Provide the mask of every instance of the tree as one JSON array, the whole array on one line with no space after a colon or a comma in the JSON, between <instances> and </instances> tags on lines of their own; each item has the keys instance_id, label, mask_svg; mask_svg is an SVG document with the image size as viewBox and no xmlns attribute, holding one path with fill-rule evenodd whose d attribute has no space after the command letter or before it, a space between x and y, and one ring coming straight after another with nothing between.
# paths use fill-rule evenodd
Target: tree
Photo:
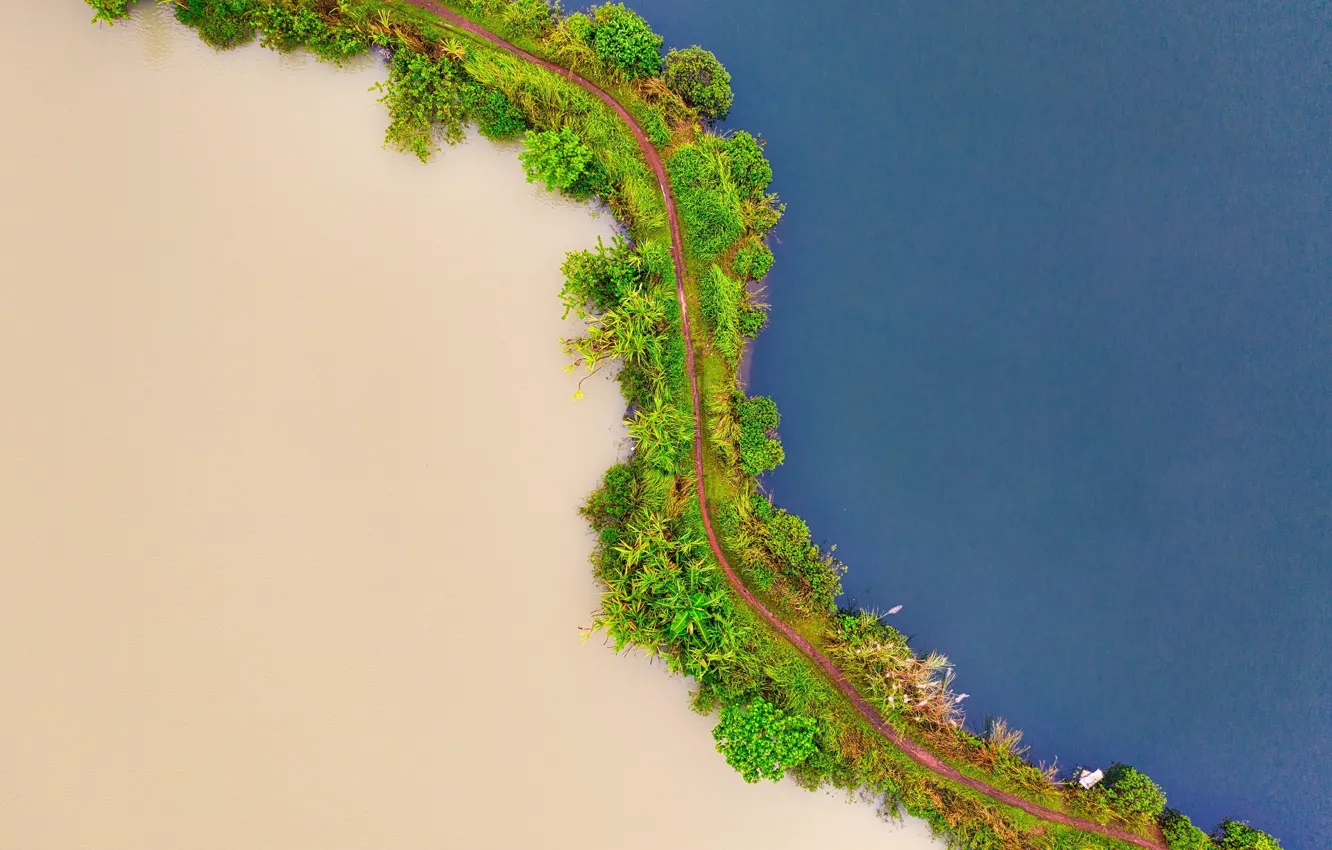
<instances>
[{"instance_id":1,"label":"tree","mask_svg":"<svg viewBox=\"0 0 1332 850\"><path fill-rule=\"evenodd\" d=\"M527 132L524 141L525 148L519 156L529 182L543 181L550 191L561 191L579 198L585 198L595 194L603 194L608 190L605 174L591 150L572 129L566 127L559 130Z\"/></svg>"},{"instance_id":2,"label":"tree","mask_svg":"<svg viewBox=\"0 0 1332 850\"><path fill-rule=\"evenodd\" d=\"M713 53L696 45L682 50L670 50L665 61L665 78L667 85L687 103L695 107L703 114L719 120L725 118L733 102L733 95L729 74Z\"/></svg>"},{"instance_id":3,"label":"tree","mask_svg":"<svg viewBox=\"0 0 1332 850\"><path fill-rule=\"evenodd\" d=\"M780 420L776 405L770 398L759 396L747 399L738 406L737 415L740 428L740 446L741 466L750 474L757 475L775 468L784 461L784 450L779 440L769 436L778 426Z\"/></svg>"},{"instance_id":4,"label":"tree","mask_svg":"<svg viewBox=\"0 0 1332 850\"><path fill-rule=\"evenodd\" d=\"M1211 837L1221 850L1281 850L1280 845L1274 837L1251 827L1247 824L1227 818L1220 823Z\"/></svg>"},{"instance_id":5,"label":"tree","mask_svg":"<svg viewBox=\"0 0 1332 850\"><path fill-rule=\"evenodd\" d=\"M786 771L804 762L816 749L813 738L817 726L814 719L798 715L788 715L759 697L747 706L732 705L722 709L720 722L712 733L718 748L731 766L741 773L746 782L755 783L764 778L779 782Z\"/></svg>"},{"instance_id":6,"label":"tree","mask_svg":"<svg viewBox=\"0 0 1332 850\"><path fill-rule=\"evenodd\" d=\"M660 73L662 61L660 52L663 41L662 37L654 33L643 18L620 3L608 3L595 9L593 20L592 46L599 59L622 72L629 79L654 76Z\"/></svg>"},{"instance_id":7,"label":"tree","mask_svg":"<svg viewBox=\"0 0 1332 850\"><path fill-rule=\"evenodd\" d=\"M1138 814L1155 817L1161 814L1166 802L1166 797L1162 789L1148 777L1131 766L1114 762L1107 771L1102 786L1113 808L1125 814Z\"/></svg>"},{"instance_id":8,"label":"tree","mask_svg":"<svg viewBox=\"0 0 1332 850\"><path fill-rule=\"evenodd\" d=\"M1207 834L1193 824L1189 818L1177 809L1167 808L1163 812L1159 820L1162 831L1170 850L1215 850L1215 846Z\"/></svg>"}]
</instances>

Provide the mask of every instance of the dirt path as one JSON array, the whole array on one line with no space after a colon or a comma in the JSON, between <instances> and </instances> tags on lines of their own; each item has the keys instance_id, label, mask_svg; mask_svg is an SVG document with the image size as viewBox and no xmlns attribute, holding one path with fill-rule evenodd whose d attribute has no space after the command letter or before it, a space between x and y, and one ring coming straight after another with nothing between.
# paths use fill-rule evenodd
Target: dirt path
<instances>
[{"instance_id":1,"label":"dirt path","mask_svg":"<svg viewBox=\"0 0 1332 850\"><path fill-rule=\"evenodd\" d=\"M684 286L686 269L676 207L663 162L646 135L626 109L609 94L572 71L520 49L457 13L430 0L403 0L409 4L433 13L454 26L571 81L598 97L617 113L633 133L643 154L657 177L666 204L672 244L672 253L677 279L677 296L682 312L682 323L693 406L696 490L709 544L733 589L768 622L821 668L872 726L884 737L919 764L936 774L972 789L987 797L1022 810L1045 821L1060 823L1100 834L1152 850L1163 850L1165 845L1122 830L1077 818L1035 804L966 776L890 726L858 692L839 668L798 633L770 611L752 594L735 573L722 550L711 523L703 481L703 425L693 343Z\"/></svg>"}]
</instances>

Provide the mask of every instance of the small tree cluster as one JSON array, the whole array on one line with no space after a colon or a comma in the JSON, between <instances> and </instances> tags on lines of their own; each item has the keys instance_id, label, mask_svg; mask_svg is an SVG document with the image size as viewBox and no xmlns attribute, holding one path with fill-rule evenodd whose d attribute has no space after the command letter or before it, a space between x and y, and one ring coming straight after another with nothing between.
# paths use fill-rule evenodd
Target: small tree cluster
<instances>
[{"instance_id":1,"label":"small tree cluster","mask_svg":"<svg viewBox=\"0 0 1332 850\"><path fill-rule=\"evenodd\" d=\"M757 475L775 468L784 461L784 450L779 440L772 436L779 424L780 419L776 404L769 397L757 396L739 403L737 413L740 429L740 454L742 468L751 475Z\"/></svg>"},{"instance_id":2,"label":"small tree cluster","mask_svg":"<svg viewBox=\"0 0 1332 850\"><path fill-rule=\"evenodd\" d=\"M696 45L682 50L671 50L666 57L664 75L667 85L688 104L695 107L705 116L720 120L726 117L733 102L730 75L713 53Z\"/></svg>"},{"instance_id":3,"label":"small tree cluster","mask_svg":"<svg viewBox=\"0 0 1332 850\"><path fill-rule=\"evenodd\" d=\"M655 33L641 16L625 7L623 3L609 3L595 8L591 20L590 42L598 58L608 66L615 68L628 79L656 76L660 73L662 64L661 51L663 38Z\"/></svg>"},{"instance_id":4,"label":"small tree cluster","mask_svg":"<svg viewBox=\"0 0 1332 850\"><path fill-rule=\"evenodd\" d=\"M728 764L741 773L746 782L756 783L763 779L779 781L788 770L801 764L815 752L814 735L818 725L813 718L797 715L789 715L759 697L747 706L732 705L722 709L720 721L713 731L718 751L724 755Z\"/></svg>"},{"instance_id":5,"label":"small tree cluster","mask_svg":"<svg viewBox=\"0 0 1332 850\"><path fill-rule=\"evenodd\" d=\"M567 127L557 130L526 132L524 148L519 157L529 182L544 182L548 190L561 192L580 199L606 193L608 188L606 175L591 149L572 129Z\"/></svg>"},{"instance_id":6,"label":"small tree cluster","mask_svg":"<svg viewBox=\"0 0 1332 850\"><path fill-rule=\"evenodd\" d=\"M1160 814L1165 806L1166 796L1160 787L1148 777L1131 766L1115 762L1106 772L1102 787L1112 807L1123 814L1130 815L1141 815L1154 818Z\"/></svg>"}]
</instances>

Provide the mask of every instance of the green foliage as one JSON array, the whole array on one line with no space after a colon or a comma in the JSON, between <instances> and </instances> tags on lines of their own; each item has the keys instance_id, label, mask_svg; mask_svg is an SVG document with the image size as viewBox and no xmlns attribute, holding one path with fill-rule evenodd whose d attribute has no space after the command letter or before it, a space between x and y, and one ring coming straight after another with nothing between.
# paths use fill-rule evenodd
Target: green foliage
<instances>
[{"instance_id":1,"label":"green foliage","mask_svg":"<svg viewBox=\"0 0 1332 850\"><path fill-rule=\"evenodd\" d=\"M771 251L763 242L754 241L743 245L737 253L733 262L733 270L742 280L751 281L759 281L766 277L773 264L773 256Z\"/></svg>"},{"instance_id":2,"label":"green foliage","mask_svg":"<svg viewBox=\"0 0 1332 850\"><path fill-rule=\"evenodd\" d=\"M739 190L743 195L755 199L763 198L774 174L763 153L763 143L747 132L737 130L725 139L725 147L730 159L732 176Z\"/></svg>"},{"instance_id":3,"label":"green foliage","mask_svg":"<svg viewBox=\"0 0 1332 850\"><path fill-rule=\"evenodd\" d=\"M105 22L113 26L115 21L129 18L128 6L131 0L87 0L87 4L94 10L93 23Z\"/></svg>"},{"instance_id":4,"label":"green foliage","mask_svg":"<svg viewBox=\"0 0 1332 850\"><path fill-rule=\"evenodd\" d=\"M714 344L719 352L732 364L737 362L741 350L740 312L744 296L743 284L727 276L715 263L699 282L700 302L701 313L708 326L713 330Z\"/></svg>"},{"instance_id":5,"label":"green foliage","mask_svg":"<svg viewBox=\"0 0 1332 850\"><path fill-rule=\"evenodd\" d=\"M464 112L468 119L474 121L481 135L494 140L509 140L522 135L528 128L524 115L508 98L503 92L487 88L470 81L461 85L461 99Z\"/></svg>"},{"instance_id":6,"label":"green foliage","mask_svg":"<svg viewBox=\"0 0 1332 850\"><path fill-rule=\"evenodd\" d=\"M629 293L643 290L647 268L642 256L622 237L616 235L608 249L599 238L596 253L588 251L569 252L561 269L565 277L565 284L561 292L561 298L566 307L565 316L572 310L582 319L591 312L600 313L618 306Z\"/></svg>"},{"instance_id":7,"label":"green foliage","mask_svg":"<svg viewBox=\"0 0 1332 850\"><path fill-rule=\"evenodd\" d=\"M731 177L724 146L707 140L700 144L685 144L677 148L667 163L671 183L692 252L701 259L710 260L721 254L743 234L745 225L740 196Z\"/></svg>"},{"instance_id":8,"label":"green foliage","mask_svg":"<svg viewBox=\"0 0 1332 850\"><path fill-rule=\"evenodd\" d=\"M742 468L751 475L757 475L775 468L784 460L784 451L779 440L772 436L779 423L779 416L775 403L768 397L758 396L744 400L738 407L737 414L740 427L740 452Z\"/></svg>"},{"instance_id":9,"label":"green foliage","mask_svg":"<svg viewBox=\"0 0 1332 850\"><path fill-rule=\"evenodd\" d=\"M763 779L780 780L788 769L798 766L815 752L814 735L818 725L813 718L797 715L789 715L760 698L746 706L732 705L722 709L720 721L713 731L718 750L732 767L741 773L746 782L756 783Z\"/></svg>"},{"instance_id":10,"label":"green foliage","mask_svg":"<svg viewBox=\"0 0 1332 850\"><path fill-rule=\"evenodd\" d=\"M1225 818L1213 833L1213 840L1221 850L1281 850L1280 845L1273 836L1253 828L1246 823Z\"/></svg>"},{"instance_id":11,"label":"green foliage","mask_svg":"<svg viewBox=\"0 0 1332 850\"><path fill-rule=\"evenodd\" d=\"M514 0L503 7L501 15L503 21L510 30L534 37L543 36L553 28L558 9L553 7L545 0Z\"/></svg>"},{"instance_id":12,"label":"green foliage","mask_svg":"<svg viewBox=\"0 0 1332 850\"><path fill-rule=\"evenodd\" d=\"M357 27L345 25L338 21L331 22L311 8L288 0L285 2L271 2L258 6L251 17L261 33L261 40L264 45L282 52L288 52L305 46L323 60L341 62L365 52L370 43L368 35Z\"/></svg>"},{"instance_id":13,"label":"green foliage","mask_svg":"<svg viewBox=\"0 0 1332 850\"><path fill-rule=\"evenodd\" d=\"M202 40L214 47L221 49L232 48L251 41L256 34L256 26L250 14L259 7L257 0L176 0L174 5L176 18L182 23L197 29Z\"/></svg>"},{"instance_id":14,"label":"green foliage","mask_svg":"<svg viewBox=\"0 0 1332 850\"><path fill-rule=\"evenodd\" d=\"M1193 824L1189 818L1177 809L1166 808L1161 814L1159 822L1167 843L1169 850L1215 850L1215 846L1207 834Z\"/></svg>"},{"instance_id":15,"label":"green foliage","mask_svg":"<svg viewBox=\"0 0 1332 850\"><path fill-rule=\"evenodd\" d=\"M801 594L804 607L812 611L828 611L834 608L836 598L841 592L840 577L845 567L830 555L826 555L812 542L809 528L801 518L784 510L777 509L766 523L768 536L765 545L772 561L780 572Z\"/></svg>"},{"instance_id":16,"label":"green foliage","mask_svg":"<svg viewBox=\"0 0 1332 850\"><path fill-rule=\"evenodd\" d=\"M379 100L387 105L390 116L390 124L386 133L386 145L415 155L424 163L438 147L437 139L442 138L452 145L464 139L464 114L458 93L465 77L450 60L434 62L426 55L402 48L394 53L387 81L374 87L383 94Z\"/></svg>"},{"instance_id":17,"label":"green foliage","mask_svg":"<svg viewBox=\"0 0 1332 850\"><path fill-rule=\"evenodd\" d=\"M703 115L720 120L726 117L734 101L729 74L713 53L695 45L682 50L671 50L666 56L664 76L668 86L687 103L697 108Z\"/></svg>"},{"instance_id":18,"label":"green foliage","mask_svg":"<svg viewBox=\"0 0 1332 850\"><path fill-rule=\"evenodd\" d=\"M524 137L524 151L519 155L529 182L544 181L549 191L559 191L579 199L608 193L609 187L605 173L591 149L574 130L567 127L558 130L530 131Z\"/></svg>"},{"instance_id":19,"label":"green foliage","mask_svg":"<svg viewBox=\"0 0 1332 850\"><path fill-rule=\"evenodd\" d=\"M592 20L591 44L598 58L607 65L616 69L627 79L655 76L660 73L662 60L660 52L663 41L662 37L653 32L645 20L622 3L608 3L595 8Z\"/></svg>"},{"instance_id":20,"label":"green foliage","mask_svg":"<svg viewBox=\"0 0 1332 850\"><path fill-rule=\"evenodd\" d=\"M1149 778L1131 766L1115 762L1106 772L1102 785L1105 795L1113 808L1121 813L1143 815L1154 818L1160 814L1165 806L1166 800L1164 792Z\"/></svg>"}]
</instances>

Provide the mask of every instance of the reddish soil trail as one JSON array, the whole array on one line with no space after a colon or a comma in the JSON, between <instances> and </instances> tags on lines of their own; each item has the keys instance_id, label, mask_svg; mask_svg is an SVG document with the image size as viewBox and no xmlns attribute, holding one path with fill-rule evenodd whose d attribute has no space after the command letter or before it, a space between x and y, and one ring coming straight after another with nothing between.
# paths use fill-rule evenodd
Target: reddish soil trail
<instances>
[{"instance_id":1,"label":"reddish soil trail","mask_svg":"<svg viewBox=\"0 0 1332 850\"><path fill-rule=\"evenodd\" d=\"M703 481L703 424L693 345L684 285L686 268L675 202L662 160L642 129L620 103L596 85L567 69L520 49L457 13L430 0L403 0L412 5L435 14L452 25L515 55L568 79L598 97L617 113L633 133L644 156L658 179L667 210L677 282L677 296L682 312L682 324L693 407L696 491L709 544L733 589L774 628L821 668L872 726L885 738L915 761L935 774L965 786L987 797L1022 810L1038 818L1097 833L1152 850L1165 850L1164 843L1151 841L1136 834L1070 816L1061 812L1045 808L966 776L893 728L858 692L839 668L798 633L764 606L746 587L732 568L720 546L711 523Z\"/></svg>"}]
</instances>

